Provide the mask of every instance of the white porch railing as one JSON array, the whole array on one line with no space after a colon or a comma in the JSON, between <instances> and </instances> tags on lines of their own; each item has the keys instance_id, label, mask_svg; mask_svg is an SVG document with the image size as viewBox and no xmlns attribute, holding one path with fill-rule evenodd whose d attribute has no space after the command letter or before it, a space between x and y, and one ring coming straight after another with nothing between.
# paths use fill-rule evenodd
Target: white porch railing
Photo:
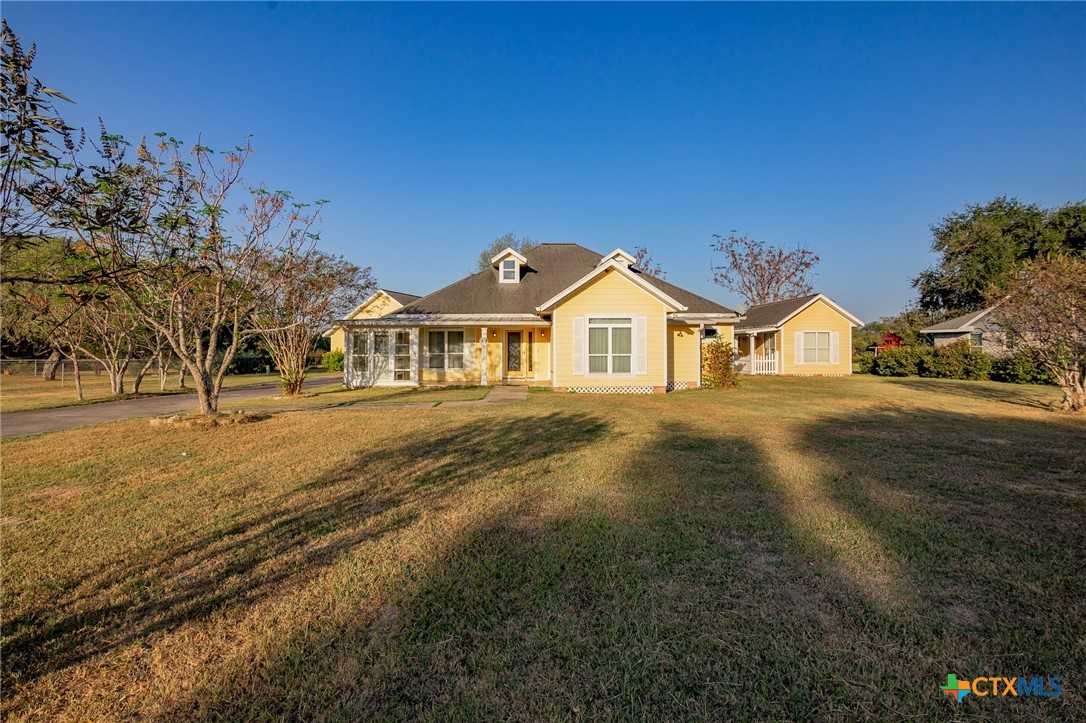
<instances>
[{"instance_id":1,"label":"white porch railing","mask_svg":"<svg viewBox=\"0 0 1086 723\"><path fill-rule=\"evenodd\" d=\"M777 374L777 356L775 352L772 352L764 355L753 355L750 371L751 374Z\"/></svg>"}]
</instances>

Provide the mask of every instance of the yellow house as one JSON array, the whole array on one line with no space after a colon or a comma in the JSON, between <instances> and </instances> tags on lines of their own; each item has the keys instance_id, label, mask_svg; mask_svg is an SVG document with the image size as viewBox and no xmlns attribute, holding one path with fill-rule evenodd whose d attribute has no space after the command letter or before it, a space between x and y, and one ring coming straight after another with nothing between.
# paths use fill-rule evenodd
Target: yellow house
<instances>
[{"instance_id":1,"label":"yellow house","mask_svg":"<svg viewBox=\"0 0 1086 723\"><path fill-rule=\"evenodd\" d=\"M352 311L346 318L351 319L377 318L391 313L400 309L405 305L419 300L421 297L414 295L382 289L380 289ZM322 335L331 339L330 350L345 351L345 328L338 323Z\"/></svg>"},{"instance_id":2,"label":"yellow house","mask_svg":"<svg viewBox=\"0 0 1086 723\"><path fill-rule=\"evenodd\" d=\"M492 259L490 267L435 292L378 314L381 307L370 299L350 317L336 323L344 335L346 386L353 387L380 385L507 384L537 385L573 392L648 393L701 386L701 344L708 335L733 341L733 329L744 317L729 308L638 270L634 257L619 248L604 256L576 244L541 244L523 255L508 247Z\"/></svg>"},{"instance_id":3,"label":"yellow house","mask_svg":"<svg viewBox=\"0 0 1086 723\"><path fill-rule=\"evenodd\" d=\"M742 320L734 328L737 355L736 365L741 372L753 374L822 375L851 375L852 328L863 325L860 320L823 294L814 295L753 306L745 312Z\"/></svg>"}]
</instances>

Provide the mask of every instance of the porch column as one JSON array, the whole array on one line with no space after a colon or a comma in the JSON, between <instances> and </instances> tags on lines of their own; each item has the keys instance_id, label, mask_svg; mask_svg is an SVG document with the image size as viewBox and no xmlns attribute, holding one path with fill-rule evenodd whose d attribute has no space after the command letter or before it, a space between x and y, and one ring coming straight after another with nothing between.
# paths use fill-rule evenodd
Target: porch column
<instances>
[{"instance_id":1,"label":"porch column","mask_svg":"<svg viewBox=\"0 0 1086 723\"><path fill-rule=\"evenodd\" d=\"M410 368L409 379L416 384L421 384L421 376L419 372L420 366L420 357L419 353L420 345L420 331L418 327L409 329Z\"/></svg>"},{"instance_id":2,"label":"porch column","mask_svg":"<svg viewBox=\"0 0 1086 723\"><path fill-rule=\"evenodd\" d=\"M351 370L350 366L353 346L353 333L349 327L344 330L344 355L343 378L343 386L350 387L349 383Z\"/></svg>"},{"instance_id":3,"label":"porch column","mask_svg":"<svg viewBox=\"0 0 1086 723\"><path fill-rule=\"evenodd\" d=\"M748 337L749 341L750 365L749 374L755 374L755 346L757 333L751 332Z\"/></svg>"},{"instance_id":4,"label":"porch column","mask_svg":"<svg viewBox=\"0 0 1086 723\"><path fill-rule=\"evenodd\" d=\"M480 383L482 386L486 386L488 382L488 362L487 355L488 333L488 328L484 326L485 327L481 327L481 378Z\"/></svg>"}]
</instances>

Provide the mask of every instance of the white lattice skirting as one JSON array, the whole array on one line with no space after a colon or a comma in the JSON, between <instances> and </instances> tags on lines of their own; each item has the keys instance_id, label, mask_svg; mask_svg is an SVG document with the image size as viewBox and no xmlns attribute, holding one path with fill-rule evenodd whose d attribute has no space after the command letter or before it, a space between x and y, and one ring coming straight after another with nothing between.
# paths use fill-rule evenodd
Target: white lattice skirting
<instances>
[{"instance_id":1,"label":"white lattice skirting","mask_svg":"<svg viewBox=\"0 0 1086 723\"><path fill-rule=\"evenodd\" d=\"M612 394L653 394L653 386L616 386L602 387L568 387L567 391L573 393L589 393Z\"/></svg>"},{"instance_id":2,"label":"white lattice skirting","mask_svg":"<svg viewBox=\"0 0 1086 723\"><path fill-rule=\"evenodd\" d=\"M689 383L685 381L677 381L667 382L666 387L667 391L683 390L687 390L689 387Z\"/></svg>"}]
</instances>

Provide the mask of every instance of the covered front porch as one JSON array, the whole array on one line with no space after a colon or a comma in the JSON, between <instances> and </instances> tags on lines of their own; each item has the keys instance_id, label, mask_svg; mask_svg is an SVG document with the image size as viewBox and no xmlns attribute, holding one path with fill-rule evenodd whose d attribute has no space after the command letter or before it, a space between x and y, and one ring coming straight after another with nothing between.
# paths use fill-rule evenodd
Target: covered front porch
<instances>
[{"instance_id":1,"label":"covered front porch","mask_svg":"<svg viewBox=\"0 0 1086 723\"><path fill-rule=\"evenodd\" d=\"M437 317L410 319L388 317L345 322L345 348L344 384L350 388L374 386L477 385L514 385L549 384L551 375L551 333L549 321L536 317L500 319L462 316L457 318ZM406 326L411 321L421 322Z\"/></svg>"},{"instance_id":2,"label":"covered front porch","mask_svg":"<svg viewBox=\"0 0 1086 723\"><path fill-rule=\"evenodd\" d=\"M780 373L780 331L776 329L766 329L762 330L735 331L735 343L737 357L734 362L736 370L741 373L755 375L774 375Z\"/></svg>"}]
</instances>

